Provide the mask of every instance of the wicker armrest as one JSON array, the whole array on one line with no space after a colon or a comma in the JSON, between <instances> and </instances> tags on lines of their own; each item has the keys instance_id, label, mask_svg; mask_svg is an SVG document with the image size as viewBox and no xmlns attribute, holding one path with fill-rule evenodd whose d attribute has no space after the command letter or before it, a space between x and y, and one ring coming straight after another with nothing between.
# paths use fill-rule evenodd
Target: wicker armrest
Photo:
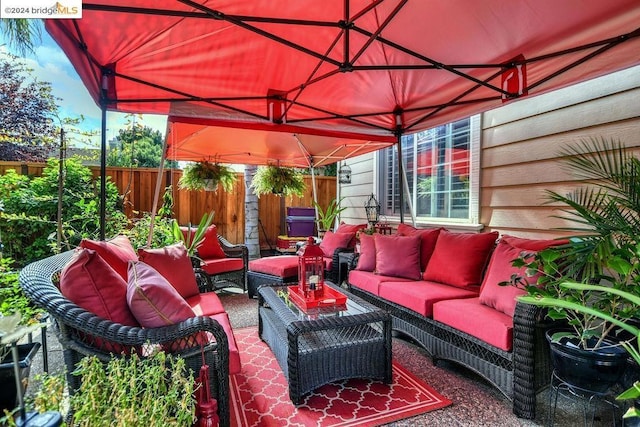
<instances>
[{"instance_id":1,"label":"wicker armrest","mask_svg":"<svg viewBox=\"0 0 640 427\"><path fill-rule=\"evenodd\" d=\"M248 249L246 245L240 244L233 244L223 237L218 234L218 240L223 250L228 257L241 258L243 259L246 269L248 266Z\"/></svg>"},{"instance_id":2,"label":"wicker armrest","mask_svg":"<svg viewBox=\"0 0 640 427\"><path fill-rule=\"evenodd\" d=\"M328 279L335 283L337 281L339 274L339 253L350 253L354 252L354 248L336 248L333 254L332 258L332 262L331 266L332 266Z\"/></svg>"}]
</instances>

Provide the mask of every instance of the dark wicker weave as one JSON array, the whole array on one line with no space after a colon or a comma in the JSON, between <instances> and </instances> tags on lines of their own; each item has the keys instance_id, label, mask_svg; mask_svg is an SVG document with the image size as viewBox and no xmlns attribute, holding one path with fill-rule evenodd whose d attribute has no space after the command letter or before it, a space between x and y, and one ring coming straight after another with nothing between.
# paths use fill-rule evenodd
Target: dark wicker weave
<instances>
[{"instance_id":1,"label":"dark wicker weave","mask_svg":"<svg viewBox=\"0 0 640 427\"><path fill-rule=\"evenodd\" d=\"M197 376L203 363L202 357L204 353L206 363L210 368L210 385L213 396L217 399L220 425L229 426L229 352L227 338L223 329L218 322L208 317L195 317L171 326L156 328L146 328L126 326L104 319L79 307L63 296L56 285L59 273L72 256L73 250L29 264L21 272L19 278L20 284L28 298L38 306L46 310L54 321L54 328L62 346L70 392L72 393L80 387L81 378L71 374L75 369L77 363L85 356L95 356L106 362L115 355L109 350L120 349L144 349L154 345L165 345L183 349L174 353L184 358L187 365ZM202 349L198 346L193 347L194 335L202 331L209 332L215 339Z\"/></svg>"},{"instance_id":2,"label":"dark wicker weave","mask_svg":"<svg viewBox=\"0 0 640 427\"><path fill-rule=\"evenodd\" d=\"M264 286L259 289L259 335L269 345L289 382L289 395L295 405L301 404L303 395L322 385L338 380L352 378L370 378L390 383L392 378L391 361L392 356L391 339L391 320L389 314L351 295L347 295L359 312L346 315L322 317L315 319L302 319L277 295L276 291L283 288Z\"/></svg>"},{"instance_id":3,"label":"dark wicker weave","mask_svg":"<svg viewBox=\"0 0 640 427\"><path fill-rule=\"evenodd\" d=\"M535 419L536 393L549 384L551 373L549 347L545 338L541 320L543 316L541 308L517 302L514 318L513 352L507 352L447 325L421 315L416 312L352 286L351 292L390 313L393 319L393 329L405 334L417 341L430 355L435 363L439 359L452 361L471 369L491 383L513 402L513 413L519 417L529 419Z\"/></svg>"},{"instance_id":4,"label":"dark wicker weave","mask_svg":"<svg viewBox=\"0 0 640 427\"><path fill-rule=\"evenodd\" d=\"M226 256L230 258L242 258L243 262L243 268L238 270L228 271L209 276L207 291L222 289L228 287L238 287L245 291L246 291L247 273L249 258L247 245L237 244L233 244L218 234L218 240ZM207 274L204 270L200 270L202 273Z\"/></svg>"},{"instance_id":5,"label":"dark wicker weave","mask_svg":"<svg viewBox=\"0 0 640 427\"><path fill-rule=\"evenodd\" d=\"M262 286L266 285L273 286L271 285L292 284L297 283L298 279L297 275L286 277L281 277L259 272L247 271L247 283L248 297L252 298L258 295L258 289Z\"/></svg>"}]
</instances>

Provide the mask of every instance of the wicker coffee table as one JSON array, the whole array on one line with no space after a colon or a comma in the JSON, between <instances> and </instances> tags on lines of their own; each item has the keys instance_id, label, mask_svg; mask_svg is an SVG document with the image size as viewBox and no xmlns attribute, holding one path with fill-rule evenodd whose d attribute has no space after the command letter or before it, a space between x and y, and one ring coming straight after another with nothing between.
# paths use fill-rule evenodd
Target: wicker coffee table
<instances>
[{"instance_id":1,"label":"wicker coffee table","mask_svg":"<svg viewBox=\"0 0 640 427\"><path fill-rule=\"evenodd\" d=\"M325 384L338 380L352 378L368 378L390 383L392 374L391 361L392 356L391 321L389 314L366 302L341 290L348 296L346 305L339 307L326 307L309 309L305 312L288 299L287 286L264 286L259 289L259 333L261 338L272 350L289 383L289 393L291 401L296 405L301 404L303 395Z\"/></svg>"}]
</instances>

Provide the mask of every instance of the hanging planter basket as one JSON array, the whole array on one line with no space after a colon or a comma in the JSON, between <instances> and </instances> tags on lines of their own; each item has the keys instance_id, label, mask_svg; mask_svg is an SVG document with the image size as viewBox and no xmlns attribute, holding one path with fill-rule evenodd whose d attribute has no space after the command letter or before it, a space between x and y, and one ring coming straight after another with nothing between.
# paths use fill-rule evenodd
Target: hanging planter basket
<instances>
[{"instance_id":1,"label":"hanging planter basket","mask_svg":"<svg viewBox=\"0 0 640 427\"><path fill-rule=\"evenodd\" d=\"M233 190L233 186L237 178L235 171L227 166L217 163L203 161L188 165L185 169L182 176L179 181L178 185L180 189L197 190L216 191L220 184L224 190L228 192Z\"/></svg>"},{"instance_id":2,"label":"hanging planter basket","mask_svg":"<svg viewBox=\"0 0 640 427\"><path fill-rule=\"evenodd\" d=\"M290 196L294 195L302 197L306 189L303 176L299 171L293 168L274 166L259 166L252 180L251 187L254 193L258 196L265 194L273 194L279 196Z\"/></svg>"}]
</instances>

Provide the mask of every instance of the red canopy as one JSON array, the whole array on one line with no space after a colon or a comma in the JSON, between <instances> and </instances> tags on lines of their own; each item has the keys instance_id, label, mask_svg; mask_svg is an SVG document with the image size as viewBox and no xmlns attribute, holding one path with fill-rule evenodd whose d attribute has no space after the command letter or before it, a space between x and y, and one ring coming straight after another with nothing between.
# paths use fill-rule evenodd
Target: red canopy
<instances>
[{"instance_id":1,"label":"red canopy","mask_svg":"<svg viewBox=\"0 0 640 427\"><path fill-rule=\"evenodd\" d=\"M388 144L400 134L422 130L493 108L505 101L545 92L640 63L640 2L636 0L497 0L467 1L348 0L338 1L298 0L190 0L168 1L146 0L95 0L83 3L82 20L46 20L46 28L64 50L97 103L103 103L109 110L174 115L173 124L193 118L212 120L201 124L226 125L253 129L258 147L239 146L251 137L234 129L233 134L217 129L207 148L201 141L194 148L178 137L174 158L204 151L212 155L232 159L239 152L262 159L284 156L293 164L303 163L286 149L298 143L293 140L271 146L266 130L283 130L300 135L307 132L320 151L308 149L318 165L349 150L340 140L366 139ZM176 128L175 133L192 139L195 123ZM361 145L358 154L380 148L379 144ZM319 135L334 137L328 147Z\"/></svg>"}]
</instances>

